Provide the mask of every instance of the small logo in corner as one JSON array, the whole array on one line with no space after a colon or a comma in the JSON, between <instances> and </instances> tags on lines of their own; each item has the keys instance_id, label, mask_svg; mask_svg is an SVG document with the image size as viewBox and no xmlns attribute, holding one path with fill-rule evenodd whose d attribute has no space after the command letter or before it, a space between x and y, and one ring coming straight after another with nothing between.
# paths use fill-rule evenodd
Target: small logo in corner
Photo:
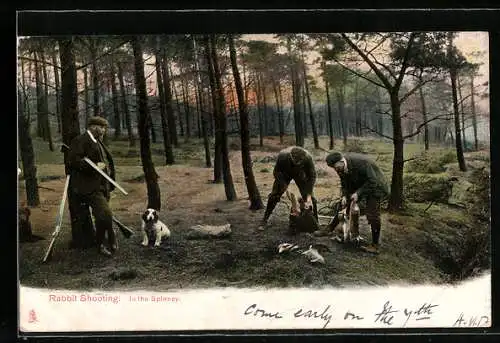
<instances>
[{"instance_id":1,"label":"small logo in corner","mask_svg":"<svg viewBox=\"0 0 500 343\"><path fill-rule=\"evenodd\" d=\"M29 312L28 321L29 323L33 323L38 322L36 311L33 309L32 308Z\"/></svg>"}]
</instances>

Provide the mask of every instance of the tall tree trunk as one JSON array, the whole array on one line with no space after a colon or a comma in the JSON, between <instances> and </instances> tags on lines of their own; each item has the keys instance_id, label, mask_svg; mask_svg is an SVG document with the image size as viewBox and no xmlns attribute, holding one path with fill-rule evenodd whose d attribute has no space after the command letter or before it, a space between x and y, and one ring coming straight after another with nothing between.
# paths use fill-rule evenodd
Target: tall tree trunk
<instances>
[{"instance_id":1,"label":"tall tree trunk","mask_svg":"<svg viewBox=\"0 0 500 343\"><path fill-rule=\"evenodd\" d=\"M303 64L303 73L304 83L307 101L309 109L309 115L313 136L314 146L317 150L318 149L320 148L319 143L317 130L313 111L312 107L312 103L310 94L309 85L307 81L307 77L304 56L302 56Z\"/></svg>"},{"instance_id":2,"label":"tall tree trunk","mask_svg":"<svg viewBox=\"0 0 500 343\"><path fill-rule=\"evenodd\" d=\"M32 81L33 83L32 73L33 67L33 63L29 62L31 63L28 63L28 79L31 85ZM31 53L28 53L28 57L31 57ZM29 94L26 95L29 97Z\"/></svg>"},{"instance_id":3,"label":"tall tree trunk","mask_svg":"<svg viewBox=\"0 0 500 343\"><path fill-rule=\"evenodd\" d=\"M238 110L236 104L236 100L233 87L231 83L229 83L229 88L231 99L231 118L233 117L233 113L235 114L236 120L232 120L232 123L234 123L231 128L231 131L235 131L240 132L240 126L238 116ZM236 131L235 129L236 126Z\"/></svg>"},{"instance_id":4,"label":"tall tree trunk","mask_svg":"<svg viewBox=\"0 0 500 343\"><path fill-rule=\"evenodd\" d=\"M379 113L377 117L377 123L376 128L377 126L377 130L380 134L384 134L384 125L383 114ZM377 86L377 105L378 107L380 112L382 112L382 96L380 92L380 90Z\"/></svg>"},{"instance_id":5,"label":"tall tree trunk","mask_svg":"<svg viewBox=\"0 0 500 343\"><path fill-rule=\"evenodd\" d=\"M344 93L344 86L338 86L336 90L337 99L339 114L340 122L342 131L344 150L347 144L347 134L348 136L346 118L345 114Z\"/></svg>"},{"instance_id":6,"label":"tall tree trunk","mask_svg":"<svg viewBox=\"0 0 500 343\"><path fill-rule=\"evenodd\" d=\"M78 103L77 78L77 74L75 62L74 47L74 43L72 38L59 40L61 71L61 101L62 137L63 144L70 146L72 140L80 134ZM67 152L65 152L64 157L66 170L66 174L69 175L69 168Z\"/></svg>"},{"instance_id":7,"label":"tall tree trunk","mask_svg":"<svg viewBox=\"0 0 500 343\"><path fill-rule=\"evenodd\" d=\"M295 142L297 146L304 146L304 136L301 117L299 99L300 97L299 92L300 92L298 83L297 72L296 70L297 68L296 64L292 57L290 57L290 61L292 88L292 98L294 115L295 137ZM287 37L287 48L289 56L292 56L291 39L290 37Z\"/></svg>"},{"instance_id":8,"label":"tall tree trunk","mask_svg":"<svg viewBox=\"0 0 500 343\"><path fill-rule=\"evenodd\" d=\"M281 93L279 90L280 86L279 85L273 77L272 79L272 84L274 92L275 98L278 114L278 122L279 130L280 144L283 145L284 143L284 125L283 110L281 98Z\"/></svg>"},{"instance_id":9,"label":"tall tree trunk","mask_svg":"<svg viewBox=\"0 0 500 343\"><path fill-rule=\"evenodd\" d=\"M296 145L303 147L304 145L305 130L304 130L301 110L300 101L300 88L298 84L297 78L296 76L295 67L292 67L292 93L293 97L294 119L296 139Z\"/></svg>"},{"instance_id":10,"label":"tall tree trunk","mask_svg":"<svg viewBox=\"0 0 500 343\"><path fill-rule=\"evenodd\" d=\"M35 158L32 139L30 133L30 119L25 113L25 106L26 98L24 95L23 97L24 89L18 89L18 130L19 148L22 164L23 174L25 182L27 205L31 207L39 206L40 202L39 195L37 177L37 170L35 162Z\"/></svg>"},{"instance_id":11,"label":"tall tree trunk","mask_svg":"<svg viewBox=\"0 0 500 343\"><path fill-rule=\"evenodd\" d=\"M85 124L84 125L88 122L90 114L89 107L90 101L90 97L89 88L90 88L88 80L88 74L87 67L83 67L84 83L84 113L85 115L84 120Z\"/></svg>"},{"instance_id":12,"label":"tall tree trunk","mask_svg":"<svg viewBox=\"0 0 500 343\"><path fill-rule=\"evenodd\" d=\"M58 133L61 133L61 124L60 103L60 83L59 70L57 60L57 55L56 50L52 50L52 60L54 76L55 84L55 93L56 111L56 115L58 127Z\"/></svg>"},{"instance_id":13,"label":"tall tree trunk","mask_svg":"<svg viewBox=\"0 0 500 343\"><path fill-rule=\"evenodd\" d=\"M327 78L325 78L324 83L325 81L325 86L327 101L328 124L329 134L329 149L332 150L334 149L334 140L333 123L333 119L331 107L331 103L329 91L329 84Z\"/></svg>"},{"instance_id":14,"label":"tall tree trunk","mask_svg":"<svg viewBox=\"0 0 500 343\"><path fill-rule=\"evenodd\" d=\"M207 122L207 114L204 110L204 103L203 99L204 99L202 92L202 82L199 65L197 45L196 44L196 39L193 35L193 44L194 60L197 78L196 87L198 94L197 98L199 102L200 115L201 119L201 127L203 138L205 153L205 162L207 168L211 168L212 166L210 152L210 145L208 137Z\"/></svg>"},{"instance_id":15,"label":"tall tree trunk","mask_svg":"<svg viewBox=\"0 0 500 343\"><path fill-rule=\"evenodd\" d=\"M43 51L39 54L42 60L42 66L41 64L44 85L43 90L43 123L44 129L46 136L47 141L48 139L49 147L50 151L54 151L53 141L52 140L50 120L49 116L48 95L48 81L47 68Z\"/></svg>"},{"instance_id":16,"label":"tall tree trunk","mask_svg":"<svg viewBox=\"0 0 500 343\"><path fill-rule=\"evenodd\" d=\"M404 205L403 202L403 178L404 156L404 142L401 121L400 106L401 106L397 91L391 90L390 96L392 112L393 140L394 151L393 160L392 176L390 197L389 198L389 211L396 212L402 209Z\"/></svg>"},{"instance_id":17,"label":"tall tree trunk","mask_svg":"<svg viewBox=\"0 0 500 343\"><path fill-rule=\"evenodd\" d=\"M184 105L184 109L186 126L186 136L185 138L187 142L191 136L191 132L190 117L191 119L190 106L188 96L187 88L184 80L181 80L182 96Z\"/></svg>"},{"instance_id":18,"label":"tall tree trunk","mask_svg":"<svg viewBox=\"0 0 500 343\"><path fill-rule=\"evenodd\" d=\"M457 81L456 83L457 75L457 71L453 66L450 70L450 74L452 89L452 95L454 115L455 133L455 143L458 163L461 171L465 171L467 170L464 157L463 150L461 135L460 118L458 101L457 94Z\"/></svg>"},{"instance_id":19,"label":"tall tree trunk","mask_svg":"<svg viewBox=\"0 0 500 343\"><path fill-rule=\"evenodd\" d=\"M300 91L299 100L300 98L301 114L302 114L301 119L303 131L303 135L306 139L308 136L307 114L306 102L305 87L305 82L303 82L299 76L298 78L300 86L299 93ZM297 73L299 72L298 70Z\"/></svg>"},{"instance_id":20,"label":"tall tree trunk","mask_svg":"<svg viewBox=\"0 0 500 343\"><path fill-rule=\"evenodd\" d=\"M78 105L77 74L75 61L73 37L68 38L63 38L58 41L60 55L61 71L61 118L62 142L70 147L72 140L80 134L80 129ZM79 200L73 191L68 191L68 207L71 221L72 241L78 243L82 243L82 239L87 236L84 232L92 232L93 228L92 219L90 212L88 208L82 208ZM68 155L68 151L64 151L65 174L70 175Z\"/></svg>"},{"instance_id":21,"label":"tall tree trunk","mask_svg":"<svg viewBox=\"0 0 500 343\"><path fill-rule=\"evenodd\" d=\"M261 72L259 75L260 79L260 83L261 101L262 99L261 104L263 119L263 136L268 136L269 134L269 118L267 109L266 88L266 84L263 80L262 78L263 76Z\"/></svg>"},{"instance_id":22,"label":"tall tree trunk","mask_svg":"<svg viewBox=\"0 0 500 343\"><path fill-rule=\"evenodd\" d=\"M423 91L423 87L419 87L419 91L421 106L422 115L424 126L424 147L425 151L429 151L429 126L427 122L428 121L427 116L427 112L425 98ZM420 74L419 81L422 85L423 81L422 76Z\"/></svg>"},{"instance_id":23,"label":"tall tree trunk","mask_svg":"<svg viewBox=\"0 0 500 343\"><path fill-rule=\"evenodd\" d=\"M184 137L185 136L185 132L183 120L182 113L179 96L177 92L177 88L175 82L173 82L172 86L171 84L171 89L173 93L173 98L175 98L175 100L177 111L177 116L179 123L180 132L180 136ZM168 66L169 74L170 75L172 75L172 69L170 65ZM174 114L174 120L176 116Z\"/></svg>"},{"instance_id":24,"label":"tall tree trunk","mask_svg":"<svg viewBox=\"0 0 500 343\"><path fill-rule=\"evenodd\" d=\"M36 52L34 52L34 56L35 62L34 66L35 68L35 83L36 97L37 119L37 128L36 132L38 137L41 137L45 142L46 136L44 124L44 116L43 93L42 82L40 73L41 63L38 58L39 58L39 54Z\"/></svg>"},{"instance_id":25,"label":"tall tree trunk","mask_svg":"<svg viewBox=\"0 0 500 343\"><path fill-rule=\"evenodd\" d=\"M237 63L236 49L234 43L234 36L229 36L229 45L231 64L233 75L234 77L240 115L240 133L241 143L242 165L246 184L250 202L249 208L252 210L258 210L263 208L263 204L260 195L253 172L251 155L250 150L250 143L249 124L247 108L244 98L244 93L238 68Z\"/></svg>"},{"instance_id":26,"label":"tall tree trunk","mask_svg":"<svg viewBox=\"0 0 500 343\"><path fill-rule=\"evenodd\" d=\"M198 90L199 86L195 81L195 98L196 106L197 126L197 131L198 139L201 139L202 137L201 119L202 113L201 103L198 94Z\"/></svg>"},{"instance_id":27,"label":"tall tree trunk","mask_svg":"<svg viewBox=\"0 0 500 343\"><path fill-rule=\"evenodd\" d=\"M461 88L462 88L459 75L457 75L457 82L458 100L460 105L461 127L461 133L462 145L465 150L466 146L466 141L465 130L466 132L465 119L464 106Z\"/></svg>"},{"instance_id":28,"label":"tall tree trunk","mask_svg":"<svg viewBox=\"0 0 500 343\"><path fill-rule=\"evenodd\" d=\"M194 90L195 102L196 110L195 110L197 118L197 130L198 138L200 139L202 138L201 129L201 117L202 111L199 96L199 86L198 81L197 79L194 83Z\"/></svg>"},{"instance_id":29,"label":"tall tree trunk","mask_svg":"<svg viewBox=\"0 0 500 343\"><path fill-rule=\"evenodd\" d=\"M169 131L167 123L167 103L165 95L162 77L161 66L161 57L159 49L159 38L158 36L156 41L157 47L155 53L155 63L157 82L158 91L159 95L161 123L163 136L163 142L165 154L165 164L170 165L174 164L174 157L172 145L171 140L169 136ZM171 100L168 106L172 107ZM169 110L172 111L172 109Z\"/></svg>"},{"instance_id":30,"label":"tall tree trunk","mask_svg":"<svg viewBox=\"0 0 500 343\"><path fill-rule=\"evenodd\" d=\"M151 136L151 140L153 144L157 143L157 138L154 123L152 119L152 115L151 111L148 111L149 114L148 119L148 126L150 130Z\"/></svg>"},{"instance_id":31,"label":"tall tree trunk","mask_svg":"<svg viewBox=\"0 0 500 343\"><path fill-rule=\"evenodd\" d=\"M152 160L148 126L149 111L147 101L147 94L144 70L143 52L139 36L134 36L132 40L132 45L134 56L135 78L135 83L137 92L137 96L139 115L139 121L138 126L139 130L140 144L141 159L147 187L148 201L147 207L152 209L161 210L161 198L160 189L158 183L158 177Z\"/></svg>"},{"instance_id":32,"label":"tall tree trunk","mask_svg":"<svg viewBox=\"0 0 500 343\"><path fill-rule=\"evenodd\" d=\"M471 109L472 121L474 136L474 143L475 151L479 151L478 136L477 120L475 107L474 92L474 77L472 74L470 78L471 98Z\"/></svg>"},{"instance_id":33,"label":"tall tree trunk","mask_svg":"<svg viewBox=\"0 0 500 343\"><path fill-rule=\"evenodd\" d=\"M122 133L121 132L121 121L120 110L118 101L119 97L116 85L116 77L115 66L114 61L111 61L110 66L111 87L112 93L112 99L114 114L114 130L115 128L114 136L115 140L120 138Z\"/></svg>"},{"instance_id":34,"label":"tall tree trunk","mask_svg":"<svg viewBox=\"0 0 500 343\"><path fill-rule=\"evenodd\" d=\"M175 148L179 146L177 134L176 125L175 115L173 109L170 111L168 103L172 103L172 97L171 74L169 71L169 60L168 62L166 51L163 51L163 61L162 66L163 82L165 91L165 95L167 107L167 121L168 127L170 131L170 137ZM173 88L175 89L175 84ZM180 118L180 111L179 116Z\"/></svg>"},{"instance_id":35,"label":"tall tree trunk","mask_svg":"<svg viewBox=\"0 0 500 343\"><path fill-rule=\"evenodd\" d=\"M247 86L248 88L246 77L246 65L243 61L242 63L242 67L243 81L243 88L245 104L249 105L248 104L248 95ZM247 109L248 111L248 108Z\"/></svg>"},{"instance_id":36,"label":"tall tree trunk","mask_svg":"<svg viewBox=\"0 0 500 343\"><path fill-rule=\"evenodd\" d=\"M19 96L23 95L25 99L23 101L23 106L26 104L28 104L28 97L26 93L26 83L25 78L26 80L25 71L25 61L22 57L20 62L21 70L21 90L18 89L18 93L20 91L23 93L19 93ZM29 112L29 108L28 111L26 112ZM31 79L30 82L31 84Z\"/></svg>"},{"instance_id":37,"label":"tall tree trunk","mask_svg":"<svg viewBox=\"0 0 500 343\"><path fill-rule=\"evenodd\" d=\"M362 136L362 121L359 103L359 83L358 79L356 79L355 84L355 93L354 98L355 104L355 134L358 138Z\"/></svg>"},{"instance_id":38,"label":"tall tree trunk","mask_svg":"<svg viewBox=\"0 0 500 343\"><path fill-rule=\"evenodd\" d=\"M214 161L214 183L218 183L222 182L223 177L222 164L222 153L221 136L218 118L217 114L218 108L217 104L218 100L217 95L217 88L215 78L214 63L212 59L212 49L210 40L208 35L204 35L205 51L205 55L207 63L208 73L210 85L212 101L212 109L214 120L213 122L215 131L214 136L215 136Z\"/></svg>"},{"instance_id":39,"label":"tall tree trunk","mask_svg":"<svg viewBox=\"0 0 500 343\"><path fill-rule=\"evenodd\" d=\"M100 96L100 90L99 77L97 69L97 48L92 37L89 43L89 48L91 60L92 87L93 93L93 116L100 116L101 112L99 100Z\"/></svg>"},{"instance_id":40,"label":"tall tree trunk","mask_svg":"<svg viewBox=\"0 0 500 343\"><path fill-rule=\"evenodd\" d=\"M117 66L118 66L118 79L120 87L121 98L122 104L122 108L124 113L127 131L129 143L129 148L135 147L136 141L135 143L135 138L133 133L131 117L129 107L127 101L127 95L126 90L124 85L123 68L122 64L120 61Z\"/></svg>"},{"instance_id":41,"label":"tall tree trunk","mask_svg":"<svg viewBox=\"0 0 500 343\"><path fill-rule=\"evenodd\" d=\"M257 86L255 90L257 98L257 105L259 121L259 146L261 147L263 146L264 126L264 117L262 111L262 98L261 81L260 74L256 72L255 76L257 83L256 81Z\"/></svg>"},{"instance_id":42,"label":"tall tree trunk","mask_svg":"<svg viewBox=\"0 0 500 343\"><path fill-rule=\"evenodd\" d=\"M210 102L208 115L207 114L208 121L207 121L209 129L209 135L213 137L215 137L216 128L215 125L214 114L213 103L212 101L211 103L209 99L208 102ZM207 99L211 98L208 95L207 94Z\"/></svg>"},{"instance_id":43,"label":"tall tree trunk","mask_svg":"<svg viewBox=\"0 0 500 343\"><path fill-rule=\"evenodd\" d=\"M224 97L224 93L221 81L221 75L217 56L215 35L211 35L210 37L212 49L211 50L211 54L215 80L217 99L217 117L220 136L220 140L222 160L222 169L226 199L229 201L237 200L237 198L234 186L230 167L228 146L226 130L227 123L226 116L226 109Z\"/></svg>"}]
</instances>

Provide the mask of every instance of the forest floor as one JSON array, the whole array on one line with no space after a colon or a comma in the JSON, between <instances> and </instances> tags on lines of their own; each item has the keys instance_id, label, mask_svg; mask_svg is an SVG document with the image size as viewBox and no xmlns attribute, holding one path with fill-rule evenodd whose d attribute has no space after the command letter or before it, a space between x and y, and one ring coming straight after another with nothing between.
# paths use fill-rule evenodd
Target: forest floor
<instances>
[{"instance_id":1,"label":"forest floor","mask_svg":"<svg viewBox=\"0 0 500 343\"><path fill-rule=\"evenodd\" d=\"M110 204L115 216L136 232L130 239L126 239L118 232L119 250L113 258L102 257L93 249L83 251L69 249L68 245L71 235L68 210L66 206L61 234L57 237L51 261L45 264L41 262L52 234L64 184L64 169L60 151L49 152L46 142L34 140L39 184L41 206L31 209L31 219L34 234L46 237L42 241L21 244L19 248L19 276L22 285L55 289L152 289L160 291L179 288L236 287L342 287L371 285L441 283L450 281L450 277L440 263L438 253L426 248L429 236L457 237L470 223L462 208L444 204L410 203L406 212L396 215L382 212L381 254L371 255L333 241L328 237L315 237L305 234L292 237L287 235L288 221L288 209L285 198L278 204L271 219L272 227L263 233L256 230L264 210L250 211L241 163L238 138L230 138L230 163L238 200L230 202L225 200L224 185L212 183L213 169L204 167L204 152L202 142L196 138L184 143L176 150L176 165L165 166L160 144L154 144L152 150L156 170L159 176L162 204L161 218L170 228L173 236L158 248L141 246L140 216L148 202L137 145L135 152L129 154L127 141L110 141L110 148L114 154L118 182L129 192L128 197L117 191L113 192ZM267 137L262 148L258 146L258 140L252 140L253 169L264 204L273 184L273 158L283 146L277 137ZM306 139L306 145L315 157L318 176L315 192L321 208L339 196L339 180L336 174L324 161L327 151L313 149L311 139ZM377 160L389 181L391 176L392 144L378 140L364 142L368 155ZM186 239L190 227L199 224L220 225L231 223L232 236L224 239ZM278 254L277 247L280 242L298 243L302 247L315 246L326 261L324 265L310 264L305 256L298 254ZM422 150L421 144L405 144L405 158L410 157ZM360 234L369 241L372 237L366 219L361 217ZM24 181L19 181L19 200L22 204L26 199ZM118 274L124 270L132 271L130 279L121 279ZM328 147L327 137L321 137L321 147ZM467 161L477 160L474 154L467 154ZM286 144L293 144L293 137L286 137ZM293 183L289 189L298 191Z\"/></svg>"}]
</instances>

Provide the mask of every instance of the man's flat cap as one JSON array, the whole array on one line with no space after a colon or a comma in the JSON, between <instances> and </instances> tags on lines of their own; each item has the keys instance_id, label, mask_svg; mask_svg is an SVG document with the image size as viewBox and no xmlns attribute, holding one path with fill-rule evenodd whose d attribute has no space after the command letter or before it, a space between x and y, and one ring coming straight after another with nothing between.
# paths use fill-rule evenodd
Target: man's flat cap
<instances>
[{"instance_id":1,"label":"man's flat cap","mask_svg":"<svg viewBox=\"0 0 500 343\"><path fill-rule=\"evenodd\" d=\"M343 156L340 152L332 152L334 153L330 153L326 158L326 161L328 166L333 166L333 165L341 160L342 160Z\"/></svg>"},{"instance_id":2,"label":"man's flat cap","mask_svg":"<svg viewBox=\"0 0 500 343\"><path fill-rule=\"evenodd\" d=\"M99 116L92 116L88 121L88 126L95 125L108 127L109 125L108 121L104 118Z\"/></svg>"},{"instance_id":3,"label":"man's flat cap","mask_svg":"<svg viewBox=\"0 0 500 343\"><path fill-rule=\"evenodd\" d=\"M293 163L297 165L301 165L307 158L309 154L306 150L300 147L297 147L295 146L290 149L290 156Z\"/></svg>"}]
</instances>

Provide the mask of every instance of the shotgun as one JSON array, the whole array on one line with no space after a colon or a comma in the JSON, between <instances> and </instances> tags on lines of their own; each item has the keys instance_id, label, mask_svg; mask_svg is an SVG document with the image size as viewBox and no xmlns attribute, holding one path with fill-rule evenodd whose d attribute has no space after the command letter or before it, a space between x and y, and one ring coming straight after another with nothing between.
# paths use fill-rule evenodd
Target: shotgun
<instances>
[{"instance_id":1,"label":"shotgun","mask_svg":"<svg viewBox=\"0 0 500 343\"><path fill-rule=\"evenodd\" d=\"M47 261L51 253L56 239L61 229L63 216L66 202L69 183L70 177L70 175L67 175L63 193L63 196L59 207L59 211L57 216L56 219L56 224L54 232L52 233L52 237L50 243L46 252L43 259L43 263Z\"/></svg>"},{"instance_id":2,"label":"shotgun","mask_svg":"<svg viewBox=\"0 0 500 343\"><path fill-rule=\"evenodd\" d=\"M119 221L116 217L113 216L112 218L114 223L116 224L124 236L126 238L130 238L133 234L133 230L132 230Z\"/></svg>"}]
</instances>

